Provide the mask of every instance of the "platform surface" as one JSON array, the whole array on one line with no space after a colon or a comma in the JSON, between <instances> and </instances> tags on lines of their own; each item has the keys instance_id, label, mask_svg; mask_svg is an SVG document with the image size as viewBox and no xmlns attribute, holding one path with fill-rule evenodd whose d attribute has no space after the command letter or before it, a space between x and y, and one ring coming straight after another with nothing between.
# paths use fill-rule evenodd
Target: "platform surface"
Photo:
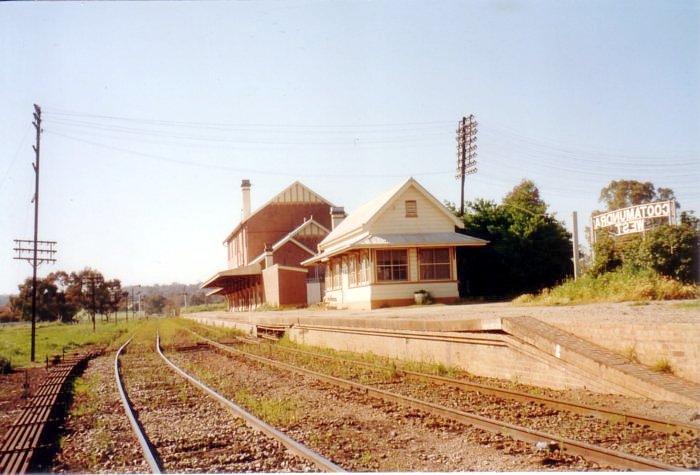
<instances>
[{"instance_id":1,"label":"platform surface","mask_svg":"<svg viewBox=\"0 0 700 475\"><path fill-rule=\"evenodd\" d=\"M267 323L292 324L296 323L317 324L330 324L338 326L366 326L372 328L390 328L408 330L426 330L424 322L430 322L430 329L436 331L473 331L481 329L493 329L498 319L521 316L529 316L554 325L558 322L586 322L592 325L599 323L620 323L634 325L645 325L688 324L700 327L700 307L690 305L686 300L643 304L633 303L613 303L570 306L537 306L500 303L445 305L427 305L368 310L327 310L318 308L275 311L229 312L204 312L199 315L262 324Z\"/></svg>"}]
</instances>

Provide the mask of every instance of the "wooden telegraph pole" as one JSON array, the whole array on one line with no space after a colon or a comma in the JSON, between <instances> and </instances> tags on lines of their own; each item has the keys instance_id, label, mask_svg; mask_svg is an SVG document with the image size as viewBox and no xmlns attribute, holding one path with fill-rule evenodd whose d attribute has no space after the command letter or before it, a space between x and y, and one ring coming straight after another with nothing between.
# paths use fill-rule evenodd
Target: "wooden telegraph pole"
<instances>
[{"instance_id":1,"label":"wooden telegraph pole","mask_svg":"<svg viewBox=\"0 0 700 475\"><path fill-rule=\"evenodd\" d=\"M34 103L33 124L36 129L36 144L32 146L35 153L35 161L32 165L35 172L35 191L33 199L34 207L34 236L33 240L14 240L16 245L14 249L17 253L14 259L19 259L29 261L33 268L32 289L32 315L31 338L31 361L35 362L35 351L37 282L37 269L40 264L46 262L55 262L55 241L38 241L38 232L39 194L40 141L42 129L41 108Z\"/></svg>"},{"instance_id":2,"label":"wooden telegraph pole","mask_svg":"<svg viewBox=\"0 0 700 475\"><path fill-rule=\"evenodd\" d=\"M464 216L464 196L465 178L466 176L477 172L475 157L477 147L475 143L477 139L476 135L478 122L477 124L473 114L468 116L463 117L459 123L457 131L457 172L456 177L461 180L460 215Z\"/></svg>"}]
</instances>

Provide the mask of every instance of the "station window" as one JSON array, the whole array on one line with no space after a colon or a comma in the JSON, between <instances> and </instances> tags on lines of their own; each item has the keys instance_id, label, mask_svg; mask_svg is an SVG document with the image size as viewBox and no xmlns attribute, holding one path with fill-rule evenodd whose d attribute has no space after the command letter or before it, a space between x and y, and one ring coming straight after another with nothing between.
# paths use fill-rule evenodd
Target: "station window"
<instances>
[{"instance_id":1,"label":"station window","mask_svg":"<svg viewBox=\"0 0 700 475\"><path fill-rule=\"evenodd\" d=\"M418 258L419 256L420 280L449 280L451 277L451 268L450 253L448 248L436 248L432 249L419 249Z\"/></svg>"},{"instance_id":2,"label":"station window","mask_svg":"<svg viewBox=\"0 0 700 475\"><path fill-rule=\"evenodd\" d=\"M370 269L368 256L366 251L363 251L360 256L359 273L359 284L366 284L370 282Z\"/></svg>"},{"instance_id":3,"label":"station window","mask_svg":"<svg viewBox=\"0 0 700 475\"><path fill-rule=\"evenodd\" d=\"M341 264L340 260L336 260L333 265L332 280L334 290L335 289L339 289L341 286Z\"/></svg>"},{"instance_id":4,"label":"station window","mask_svg":"<svg viewBox=\"0 0 700 475\"><path fill-rule=\"evenodd\" d=\"M356 264L356 255L351 255L348 259L348 283L350 287L354 287L357 285Z\"/></svg>"},{"instance_id":5,"label":"station window","mask_svg":"<svg viewBox=\"0 0 700 475\"><path fill-rule=\"evenodd\" d=\"M331 281L332 275L331 268L329 264L325 264L325 288L327 289L331 289L332 287L332 279Z\"/></svg>"},{"instance_id":6,"label":"station window","mask_svg":"<svg viewBox=\"0 0 700 475\"><path fill-rule=\"evenodd\" d=\"M408 280L408 261L407 250L380 250L376 251L377 269L377 280L380 282L395 281L404 281Z\"/></svg>"}]
</instances>

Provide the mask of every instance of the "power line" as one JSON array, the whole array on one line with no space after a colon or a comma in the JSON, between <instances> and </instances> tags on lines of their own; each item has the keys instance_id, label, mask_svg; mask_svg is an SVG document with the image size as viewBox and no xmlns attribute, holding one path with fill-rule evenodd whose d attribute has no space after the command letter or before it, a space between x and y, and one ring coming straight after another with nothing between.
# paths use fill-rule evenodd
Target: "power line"
<instances>
[{"instance_id":1,"label":"power line","mask_svg":"<svg viewBox=\"0 0 700 475\"><path fill-rule=\"evenodd\" d=\"M50 116L57 116L91 118L103 120L128 122L176 127L207 128L220 128L224 129L237 128L247 129L252 128L279 128L300 129L304 128L321 130L338 128L342 129L383 128L416 127L444 127L450 123L442 121L424 122L384 123L358 124L282 124L260 123L239 123L172 121L157 119L144 119L129 117L68 112L49 109L46 113Z\"/></svg>"},{"instance_id":2,"label":"power line","mask_svg":"<svg viewBox=\"0 0 700 475\"><path fill-rule=\"evenodd\" d=\"M252 169L211 164L206 164L198 162L178 159L117 147L93 141L82 139L53 131L47 131L48 134L83 143L90 145L115 151L176 164L195 167L245 173L252 173L271 176L304 177L322 177L353 178L386 177L405 177L407 173L385 174L351 174L343 173L333 174L301 173L297 172L291 173L257 169ZM438 175L443 175L450 172L442 171L421 172L413 173L414 176Z\"/></svg>"}]
</instances>

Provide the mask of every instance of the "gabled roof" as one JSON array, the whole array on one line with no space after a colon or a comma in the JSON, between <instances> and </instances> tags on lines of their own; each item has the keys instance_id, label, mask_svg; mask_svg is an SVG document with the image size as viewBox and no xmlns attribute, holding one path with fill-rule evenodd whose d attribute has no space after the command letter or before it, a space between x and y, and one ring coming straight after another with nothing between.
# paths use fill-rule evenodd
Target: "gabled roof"
<instances>
[{"instance_id":1,"label":"gabled roof","mask_svg":"<svg viewBox=\"0 0 700 475\"><path fill-rule=\"evenodd\" d=\"M241 221L225 239L223 243L227 243L240 229L243 224L249 220L267 206L274 203L297 203L320 202L328 204L330 207L334 205L299 181L295 181L283 190L259 207L246 219Z\"/></svg>"},{"instance_id":2,"label":"gabled roof","mask_svg":"<svg viewBox=\"0 0 700 475\"><path fill-rule=\"evenodd\" d=\"M284 237L271 246L274 252L288 242L291 242L310 254L312 256L316 254L316 250L311 249L296 239L294 238L298 235L301 234L304 229L311 227L317 227L327 234L329 231L326 227L316 221L313 219L306 220L303 224L296 228ZM264 252L251 261L250 264L256 264L260 262L264 259Z\"/></svg>"},{"instance_id":3,"label":"gabled roof","mask_svg":"<svg viewBox=\"0 0 700 475\"><path fill-rule=\"evenodd\" d=\"M300 264L305 265L310 265L353 249L404 247L408 246L417 247L450 246L458 247L467 246L485 246L488 241L454 232L415 232L392 234L371 234L371 224L381 216L385 210L391 207L396 200L400 198L409 187L413 187L456 227L463 228L464 224L420 184L411 177L364 204L352 213L333 230L319 245L320 252Z\"/></svg>"},{"instance_id":4,"label":"gabled roof","mask_svg":"<svg viewBox=\"0 0 700 475\"><path fill-rule=\"evenodd\" d=\"M464 223L451 213L447 208L412 177L409 178L371 200L363 204L340 223L319 245L320 249L326 246L343 239L347 236L363 230L367 230L368 225L378 218L386 208L390 207L395 200L407 189L412 186L421 193L439 209L447 218L453 222L456 227L463 228Z\"/></svg>"}]
</instances>

